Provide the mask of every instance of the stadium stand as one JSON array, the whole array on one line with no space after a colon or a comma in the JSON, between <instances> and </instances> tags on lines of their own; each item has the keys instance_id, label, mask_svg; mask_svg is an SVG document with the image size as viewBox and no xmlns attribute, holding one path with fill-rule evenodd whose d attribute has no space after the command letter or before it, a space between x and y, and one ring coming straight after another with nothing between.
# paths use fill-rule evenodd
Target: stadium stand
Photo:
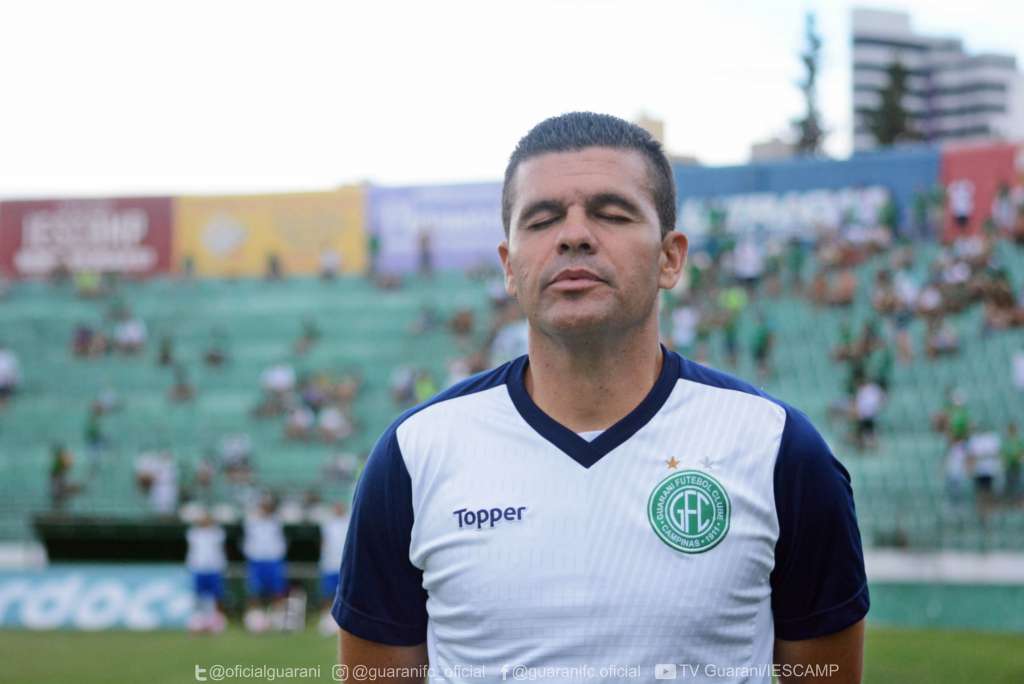
<instances>
[{"instance_id":1,"label":"stadium stand","mask_svg":"<svg viewBox=\"0 0 1024 684\"><path fill-rule=\"evenodd\" d=\"M222 280L158 279L118 284L118 295L147 325L150 341L142 355L78 359L69 352L72 330L82 320L102 321L111 300L82 300L68 287L35 282L17 283L0 309L1 337L20 357L25 386L0 415L0 539L29 539L32 515L49 509L50 444L63 443L78 456L70 477L84 486L67 504L68 513L145 516L148 504L134 477L135 457L146 449L170 448L178 459L182 488L187 491L201 461L225 436L247 432L253 444L252 464L257 484L289 497L347 498L354 478L325 478L326 461L340 451L364 458L376 437L399 411L388 390L394 368L403 364L428 369L443 384L451 360L464 353L443 324L414 333L425 307L435 309L443 322L460 309L471 309L477 321L487 321L492 312L486 287L459 272L443 272L432 278L411 278L402 289L382 291L365 278L349 277L327 282L308 277L275 282L256 279ZM847 440L845 422L830 417L828 407L841 395L847 371L830 356L845 321L856 330L873 315L868 284L887 257L883 252L856 266L860 287L850 308L817 308L787 289L778 297L759 296L757 306L775 329L774 373L761 383L768 392L808 412L852 474L864 540L867 546L959 550L1024 549L1024 510L1018 505L999 506L979 517L970 498L952 506L945 485L946 438L932 429L932 416L943 407L945 389L955 385L967 395L973 421L1000 432L1009 419L1021 419L1021 396L1009 372L1012 353L1024 347L1024 328L981 334L981 309L975 305L949 318L960 333L961 353L895 365L886 406L880 417L878 448L862 452ZM256 420L249 414L259 398L262 370L284 360L302 370L358 371L365 383L354 405L355 434L337 445L287 441L280 420ZM730 367L717 330L710 336L707 363L746 378L758 378L757 369L746 348L756 323L749 307L740 319L738 333L743 349L737 367ZM106 388L115 388L124 409L103 418L104 445L91 465L84 429L89 403ZM166 398L174 373L156 363L159 338L173 335L174 355L197 390L195 401L172 403ZM1012 275L1015 292L1023 286L1024 251L1008 242L997 243L997 256ZM216 369L201 363L213 329L223 330L230 362ZM315 320L321 341L300 357L293 348L306 320ZM923 276L941 246L915 242L914 272ZM917 318L909 326L914 349L921 350L926 326ZM214 481L213 500L230 500L230 486L221 476ZM477 325L468 348L483 344L483 326ZM805 265L806 282L817 265L811 257Z\"/></svg>"}]
</instances>

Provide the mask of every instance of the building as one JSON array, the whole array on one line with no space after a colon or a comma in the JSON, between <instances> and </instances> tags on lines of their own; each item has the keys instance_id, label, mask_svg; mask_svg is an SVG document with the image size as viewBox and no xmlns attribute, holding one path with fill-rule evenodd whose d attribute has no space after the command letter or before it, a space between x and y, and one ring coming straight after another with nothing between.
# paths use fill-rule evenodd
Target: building
<instances>
[{"instance_id":1,"label":"building","mask_svg":"<svg viewBox=\"0 0 1024 684\"><path fill-rule=\"evenodd\" d=\"M776 161L793 157L796 154L794 145L778 136L776 136L765 140L753 143L750 148L750 162L757 162Z\"/></svg>"},{"instance_id":2,"label":"building","mask_svg":"<svg viewBox=\"0 0 1024 684\"><path fill-rule=\"evenodd\" d=\"M641 113L635 120L634 123L645 130L656 140L664 146L665 141L664 132L665 127L662 119L656 118L645 113Z\"/></svg>"},{"instance_id":3,"label":"building","mask_svg":"<svg viewBox=\"0 0 1024 684\"><path fill-rule=\"evenodd\" d=\"M852 94L855 150L872 149L876 144L866 124L865 113L878 107L881 92L888 84L887 69L898 59L908 71L908 92L903 104L911 116L911 123L924 140L938 143L996 139L1015 140L1024 138L1024 78L1013 55L989 53L968 54L959 38L921 35L913 31L909 15L899 12L854 8L852 19Z\"/></svg>"}]
</instances>

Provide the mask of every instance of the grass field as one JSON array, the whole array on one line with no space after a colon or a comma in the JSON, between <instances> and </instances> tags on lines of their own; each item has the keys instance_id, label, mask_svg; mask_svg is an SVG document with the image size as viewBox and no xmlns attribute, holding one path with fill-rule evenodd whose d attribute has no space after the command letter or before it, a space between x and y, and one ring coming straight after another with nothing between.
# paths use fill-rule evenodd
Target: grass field
<instances>
[{"instance_id":1,"label":"grass field","mask_svg":"<svg viewBox=\"0 0 1024 684\"><path fill-rule=\"evenodd\" d=\"M335 661L335 640L321 637L311 630L301 635L267 635L255 637L233 629L218 637L198 637L180 633L96 633L0 631L0 682L7 684L73 683L78 684L136 682L148 684L173 684L196 681L196 665L209 669L213 665L260 665L276 667L320 667L320 676L290 679L279 677L274 681L332 682L331 667ZM865 683L921 683L1018 684L1024 681L1024 635L872 628L868 631ZM265 678L223 678L224 682L266 682Z\"/></svg>"}]
</instances>

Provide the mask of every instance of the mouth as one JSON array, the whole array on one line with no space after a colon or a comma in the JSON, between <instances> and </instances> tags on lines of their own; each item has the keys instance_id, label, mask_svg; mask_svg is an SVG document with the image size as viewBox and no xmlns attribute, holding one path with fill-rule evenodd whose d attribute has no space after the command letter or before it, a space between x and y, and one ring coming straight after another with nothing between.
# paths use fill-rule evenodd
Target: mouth
<instances>
[{"instance_id":1,"label":"mouth","mask_svg":"<svg viewBox=\"0 0 1024 684\"><path fill-rule=\"evenodd\" d=\"M590 270L578 268L561 270L552 280L549 284L550 287L560 291L576 291L586 289L606 282Z\"/></svg>"}]
</instances>

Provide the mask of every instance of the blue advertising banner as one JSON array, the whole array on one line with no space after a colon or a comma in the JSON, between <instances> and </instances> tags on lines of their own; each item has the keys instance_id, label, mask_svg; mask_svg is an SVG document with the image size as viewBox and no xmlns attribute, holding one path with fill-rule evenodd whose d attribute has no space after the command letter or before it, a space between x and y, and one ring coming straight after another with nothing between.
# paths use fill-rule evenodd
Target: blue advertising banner
<instances>
[{"instance_id":1,"label":"blue advertising banner","mask_svg":"<svg viewBox=\"0 0 1024 684\"><path fill-rule=\"evenodd\" d=\"M41 570L25 571L0 570L0 628L98 630L117 629L140 630L167 629L183 629L192 610L193 600L190 574L181 565L54 565Z\"/></svg>"},{"instance_id":2,"label":"blue advertising banner","mask_svg":"<svg viewBox=\"0 0 1024 684\"><path fill-rule=\"evenodd\" d=\"M860 153L847 159L797 158L779 161L754 163L741 166L707 167L692 165L676 165L674 169L679 209L679 229L699 234L704 226L686 224L701 214L696 208L712 200L725 200L730 197L745 197L741 202L751 216L767 216L780 206L785 209L778 214L791 223L794 217L826 217L844 213L854 204L875 210L884 197L882 190L894 201L900 226L905 229L911 225L915 196L933 191L940 178L940 152L938 148L926 146L908 146L893 149ZM747 230L755 225L738 227Z\"/></svg>"},{"instance_id":3,"label":"blue advertising banner","mask_svg":"<svg viewBox=\"0 0 1024 684\"><path fill-rule=\"evenodd\" d=\"M394 187L370 187L368 195L369 229L380 243L375 267L382 272L401 273L419 269L424 246L430 253L431 265L438 269L469 268L485 265L498 266L497 246L504 236L501 220L501 183L488 183L451 185Z\"/></svg>"}]
</instances>

